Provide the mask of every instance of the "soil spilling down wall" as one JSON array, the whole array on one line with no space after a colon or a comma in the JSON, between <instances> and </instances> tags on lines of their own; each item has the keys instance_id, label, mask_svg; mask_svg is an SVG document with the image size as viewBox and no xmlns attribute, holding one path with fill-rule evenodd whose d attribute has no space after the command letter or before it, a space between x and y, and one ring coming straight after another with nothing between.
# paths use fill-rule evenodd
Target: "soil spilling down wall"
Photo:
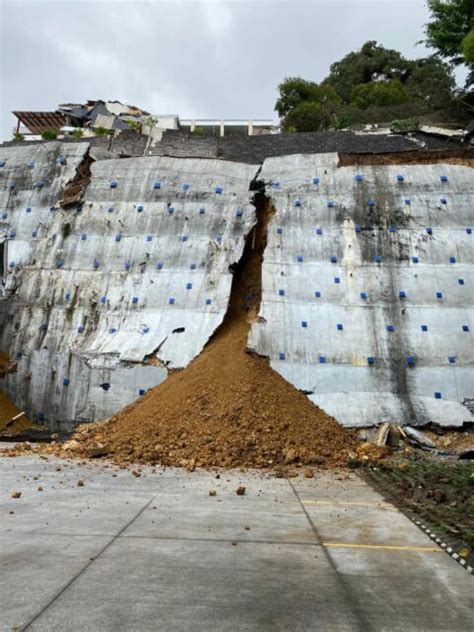
<instances>
[{"instance_id":1,"label":"soil spilling down wall","mask_svg":"<svg viewBox=\"0 0 474 632\"><path fill-rule=\"evenodd\" d=\"M297 390L271 369L266 359L247 353L248 328L258 317L261 293L261 266L266 242L267 226L274 210L261 192L255 195L258 222L248 237L243 257L235 267L231 296L226 317L203 351L186 369L171 374L167 380L108 421L81 426L72 439L62 446L69 456L108 456L118 463L158 463L192 468L196 466L215 466L232 467L241 466L274 467L281 464L316 464L329 467L346 464L356 444L355 433L344 430L337 422L311 403L303 393Z\"/></svg>"}]
</instances>

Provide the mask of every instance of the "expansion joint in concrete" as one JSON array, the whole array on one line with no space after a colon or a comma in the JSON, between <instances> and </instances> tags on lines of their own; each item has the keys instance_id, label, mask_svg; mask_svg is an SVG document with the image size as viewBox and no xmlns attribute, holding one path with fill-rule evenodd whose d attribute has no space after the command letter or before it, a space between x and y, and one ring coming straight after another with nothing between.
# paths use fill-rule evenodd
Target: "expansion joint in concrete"
<instances>
[{"instance_id":1,"label":"expansion joint in concrete","mask_svg":"<svg viewBox=\"0 0 474 632\"><path fill-rule=\"evenodd\" d=\"M315 538L315 544L320 545L328 561L334 572L336 577L342 588L348 602L357 619L358 629L362 632L368 632L373 629L370 624L363 615L360 610L357 600L353 594L351 589L343 577L339 572L332 558L324 544L315 524L307 510L297 490L291 481L291 479L287 479L288 483L294 494L300 506L308 521Z\"/></svg>"},{"instance_id":2,"label":"expansion joint in concrete","mask_svg":"<svg viewBox=\"0 0 474 632\"><path fill-rule=\"evenodd\" d=\"M67 582L49 601L22 629L23 632L29 629L35 621L37 621L49 607L57 601L88 569L92 564L106 552L127 529L135 522L158 497L164 490L164 487L160 492L147 501L131 519L114 535L94 557L91 557L78 573Z\"/></svg>"}]
</instances>

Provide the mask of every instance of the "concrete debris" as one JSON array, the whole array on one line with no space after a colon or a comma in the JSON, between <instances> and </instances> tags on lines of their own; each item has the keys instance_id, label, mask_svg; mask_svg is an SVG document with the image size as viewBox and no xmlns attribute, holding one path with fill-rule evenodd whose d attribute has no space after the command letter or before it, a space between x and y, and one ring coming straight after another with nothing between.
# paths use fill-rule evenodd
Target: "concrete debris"
<instances>
[{"instance_id":1,"label":"concrete debris","mask_svg":"<svg viewBox=\"0 0 474 632\"><path fill-rule=\"evenodd\" d=\"M108 455L110 451L110 447L106 444L98 443L87 448L87 453L90 458L98 458L103 457ZM74 450L77 446L78 442L77 440L73 440L69 442L69 450Z\"/></svg>"},{"instance_id":2,"label":"concrete debris","mask_svg":"<svg viewBox=\"0 0 474 632\"><path fill-rule=\"evenodd\" d=\"M377 432L376 444L379 446L385 446L387 443L390 432L390 425L387 423L383 423L379 428Z\"/></svg>"},{"instance_id":3,"label":"concrete debris","mask_svg":"<svg viewBox=\"0 0 474 632\"><path fill-rule=\"evenodd\" d=\"M423 432L410 426L404 426L404 432L409 442L414 444L424 449L436 449L435 443Z\"/></svg>"}]
</instances>

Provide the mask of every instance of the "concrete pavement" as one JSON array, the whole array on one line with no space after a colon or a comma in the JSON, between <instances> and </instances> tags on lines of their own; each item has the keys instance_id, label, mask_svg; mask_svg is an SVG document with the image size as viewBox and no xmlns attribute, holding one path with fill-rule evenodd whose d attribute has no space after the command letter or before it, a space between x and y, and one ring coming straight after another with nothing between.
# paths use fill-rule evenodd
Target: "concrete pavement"
<instances>
[{"instance_id":1,"label":"concrete pavement","mask_svg":"<svg viewBox=\"0 0 474 632\"><path fill-rule=\"evenodd\" d=\"M141 477L98 462L86 463L26 456L0 459L0 630L21 629L39 631L192 631L203 632L251 631L440 630L472 630L473 579L402 514L353 473L317 473L315 478L278 479L255 473L221 471L219 480L215 473L141 467ZM245 496L234 494L239 484L247 488ZM11 498L14 491L22 492L19 499Z\"/></svg>"}]
</instances>

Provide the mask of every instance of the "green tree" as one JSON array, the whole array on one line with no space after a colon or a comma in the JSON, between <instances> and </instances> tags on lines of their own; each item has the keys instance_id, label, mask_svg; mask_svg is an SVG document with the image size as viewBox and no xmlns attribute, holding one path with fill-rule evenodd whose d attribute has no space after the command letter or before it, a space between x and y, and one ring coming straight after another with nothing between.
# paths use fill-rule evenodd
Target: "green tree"
<instances>
[{"instance_id":1,"label":"green tree","mask_svg":"<svg viewBox=\"0 0 474 632\"><path fill-rule=\"evenodd\" d=\"M294 108L304 102L311 101L319 101L319 86L314 82L305 80L300 77L287 77L279 84L278 89L280 95L275 105L275 109L280 117L284 117Z\"/></svg>"},{"instance_id":2,"label":"green tree","mask_svg":"<svg viewBox=\"0 0 474 632\"><path fill-rule=\"evenodd\" d=\"M322 129L326 129L330 126L331 120L322 110L321 105L313 100L301 103L291 110L284 119L283 124L284 131L291 132L311 132L318 131Z\"/></svg>"},{"instance_id":3,"label":"green tree","mask_svg":"<svg viewBox=\"0 0 474 632\"><path fill-rule=\"evenodd\" d=\"M458 65L466 62L463 53L463 41L474 28L474 0L427 0L429 10L431 15L430 20L426 26L427 44L438 51L439 55L453 64Z\"/></svg>"},{"instance_id":4,"label":"green tree","mask_svg":"<svg viewBox=\"0 0 474 632\"><path fill-rule=\"evenodd\" d=\"M455 83L450 66L446 63L434 57L415 60L410 63L409 69L403 85L408 96L412 99L422 101L436 109L443 107L451 100Z\"/></svg>"},{"instance_id":5,"label":"green tree","mask_svg":"<svg viewBox=\"0 0 474 632\"><path fill-rule=\"evenodd\" d=\"M408 97L399 79L393 80L379 81L373 81L355 86L352 92L351 103L362 110L372 106L383 106L394 105L406 102Z\"/></svg>"},{"instance_id":6,"label":"green tree","mask_svg":"<svg viewBox=\"0 0 474 632\"><path fill-rule=\"evenodd\" d=\"M403 79L410 65L397 50L386 49L375 41L367 41L359 51L351 52L339 61L332 64L330 68L330 73L325 81L334 87L344 103L350 103L355 86L375 81L395 79Z\"/></svg>"},{"instance_id":7,"label":"green tree","mask_svg":"<svg viewBox=\"0 0 474 632\"><path fill-rule=\"evenodd\" d=\"M474 29L462 40L462 49L464 57L466 63L474 63Z\"/></svg>"},{"instance_id":8,"label":"green tree","mask_svg":"<svg viewBox=\"0 0 474 632\"><path fill-rule=\"evenodd\" d=\"M455 85L450 64L436 57L413 60L407 60L398 51L384 48L375 41L367 41L359 51L353 52L331 65L329 76L319 84L299 77L287 77L279 86L279 96L275 108L281 118L283 129L287 131L311 131L333 127L342 128L351 123L383 122L419 116L451 104Z\"/></svg>"},{"instance_id":9,"label":"green tree","mask_svg":"<svg viewBox=\"0 0 474 632\"><path fill-rule=\"evenodd\" d=\"M316 131L320 129L327 129L333 125L341 100L336 91L333 87L325 83L319 84L304 80L298 77L286 78L279 86L280 96L276 103L275 108L282 120L282 126L285 131Z\"/></svg>"}]
</instances>

